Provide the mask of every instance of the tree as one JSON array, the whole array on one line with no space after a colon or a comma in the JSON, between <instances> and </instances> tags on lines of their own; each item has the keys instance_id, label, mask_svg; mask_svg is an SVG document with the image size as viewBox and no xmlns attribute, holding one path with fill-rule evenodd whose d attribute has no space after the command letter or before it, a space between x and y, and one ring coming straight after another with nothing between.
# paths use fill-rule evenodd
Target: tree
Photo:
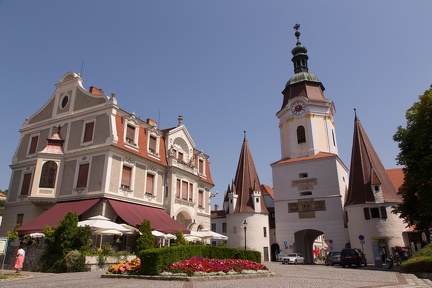
<instances>
[{"instance_id":1,"label":"tree","mask_svg":"<svg viewBox=\"0 0 432 288\"><path fill-rule=\"evenodd\" d=\"M432 220L432 87L419 97L419 101L414 103L412 107L407 110L406 115L407 123L406 128L399 126L392 139L398 143L400 151L396 159L399 165L403 165L404 181L398 193L403 199L402 203L393 208L393 213L400 213L400 217L410 226L415 225L417 231L425 231L431 226Z\"/></svg>"},{"instance_id":2,"label":"tree","mask_svg":"<svg viewBox=\"0 0 432 288\"><path fill-rule=\"evenodd\" d=\"M136 240L134 249L135 253L137 253L142 250L153 248L154 248L155 243L155 239L151 232L151 228L150 221L146 219L144 219L141 224L142 225L138 228L141 233Z\"/></svg>"}]
</instances>

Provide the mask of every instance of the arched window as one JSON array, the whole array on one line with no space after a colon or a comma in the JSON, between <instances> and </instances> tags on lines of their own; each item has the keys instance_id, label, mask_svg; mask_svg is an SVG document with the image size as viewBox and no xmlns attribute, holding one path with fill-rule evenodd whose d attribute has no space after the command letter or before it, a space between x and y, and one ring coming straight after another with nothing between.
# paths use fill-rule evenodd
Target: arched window
<instances>
[{"instance_id":1,"label":"arched window","mask_svg":"<svg viewBox=\"0 0 432 288\"><path fill-rule=\"evenodd\" d=\"M305 129L303 126L298 126L297 130L297 134L298 144L303 143L305 143L306 142Z\"/></svg>"},{"instance_id":2,"label":"arched window","mask_svg":"<svg viewBox=\"0 0 432 288\"><path fill-rule=\"evenodd\" d=\"M47 161L47 162L43 164L40 179L39 187L42 188L54 188L57 169L57 164L53 161Z\"/></svg>"}]
</instances>

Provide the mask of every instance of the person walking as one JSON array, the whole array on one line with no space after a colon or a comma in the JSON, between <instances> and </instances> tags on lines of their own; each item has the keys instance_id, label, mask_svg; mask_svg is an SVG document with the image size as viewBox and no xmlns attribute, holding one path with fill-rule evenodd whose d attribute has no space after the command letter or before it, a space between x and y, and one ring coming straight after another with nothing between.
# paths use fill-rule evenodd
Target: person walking
<instances>
[{"instance_id":1,"label":"person walking","mask_svg":"<svg viewBox=\"0 0 432 288\"><path fill-rule=\"evenodd\" d=\"M23 248L23 244L20 244L20 248L18 250L16 254L16 259L15 263L14 268L16 271L15 273L20 273L21 269L22 270L25 257L25 251Z\"/></svg>"}]
</instances>

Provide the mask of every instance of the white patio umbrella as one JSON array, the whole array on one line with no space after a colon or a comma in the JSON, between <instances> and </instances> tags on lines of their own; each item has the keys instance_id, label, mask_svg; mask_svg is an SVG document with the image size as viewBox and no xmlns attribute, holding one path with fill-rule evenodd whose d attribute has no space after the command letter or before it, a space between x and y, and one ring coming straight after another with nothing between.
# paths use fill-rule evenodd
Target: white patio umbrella
<instances>
[{"instance_id":1,"label":"white patio umbrella","mask_svg":"<svg viewBox=\"0 0 432 288\"><path fill-rule=\"evenodd\" d=\"M184 238L188 241L193 242L197 241L201 241L204 239L200 237L195 235L187 234L188 235L184 235Z\"/></svg>"},{"instance_id":2,"label":"white patio umbrella","mask_svg":"<svg viewBox=\"0 0 432 288\"><path fill-rule=\"evenodd\" d=\"M164 237L165 235L165 234L157 230L152 230L152 232L151 232L153 236L158 237Z\"/></svg>"},{"instance_id":3,"label":"white patio umbrella","mask_svg":"<svg viewBox=\"0 0 432 288\"><path fill-rule=\"evenodd\" d=\"M164 238L167 239L176 239L176 236L172 234L168 233L164 235Z\"/></svg>"},{"instance_id":4,"label":"white patio umbrella","mask_svg":"<svg viewBox=\"0 0 432 288\"><path fill-rule=\"evenodd\" d=\"M228 238L227 236L217 233L213 231L207 230L201 230L199 231L191 231L191 235L197 236L202 238L203 239L209 239L207 238L218 240L227 240Z\"/></svg>"},{"instance_id":5,"label":"white patio umbrella","mask_svg":"<svg viewBox=\"0 0 432 288\"><path fill-rule=\"evenodd\" d=\"M110 219L103 216L99 215L97 216L91 217L86 220L78 222L78 226L81 227L88 226L93 230L111 230L111 229L119 231L123 233L129 233L133 232L131 230L126 228L121 225L116 223L109 220Z\"/></svg>"},{"instance_id":6,"label":"white patio umbrella","mask_svg":"<svg viewBox=\"0 0 432 288\"><path fill-rule=\"evenodd\" d=\"M132 234L137 233L141 235L143 234L139 231L139 229L127 224L123 224L125 223L121 224L120 225L127 229L131 230L131 232L129 233L123 233L126 234Z\"/></svg>"},{"instance_id":7,"label":"white patio umbrella","mask_svg":"<svg viewBox=\"0 0 432 288\"><path fill-rule=\"evenodd\" d=\"M123 233L117 230L113 229L97 229L99 230L94 230L92 233L98 236L99 235L101 235L100 245L100 249L102 246L102 239L104 235L119 235L119 236L123 235Z\"/></svg>"}]
</instances>

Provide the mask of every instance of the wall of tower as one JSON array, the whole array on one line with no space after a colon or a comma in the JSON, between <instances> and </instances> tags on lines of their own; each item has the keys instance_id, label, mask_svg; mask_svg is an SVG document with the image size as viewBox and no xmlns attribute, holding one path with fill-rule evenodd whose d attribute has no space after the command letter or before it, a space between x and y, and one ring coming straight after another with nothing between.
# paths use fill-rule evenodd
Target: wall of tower
<instances>
[{"instance_id":1,"label":"wall of tower","mask_svg":"<svg viewBox=\"0 0 432 288\"><path fill-rule=\"evenodd\" d=\"M374 264L374 259L377 255L373 255L373 246L376 245L378 239L381 239L379 246L383 246L381 248L383 252L390 251L391 253L391 248L396 246L405 247L405 244L402 233L405 229L406 224L399 217L399 215L391 213L393 203L378 203L376 204L352 205L345 207L348 217L348 223L349 235L351 242L351 247L355 248L363 248L368 262L370 264ZM385 207L387 218L383 219L381 218L383 217L365 220L364 208L375 208ZM364 243L362 247L359 237L360 235L364 236ZM378 255L378 260L380 260Z\"/></svg>"},{"instance_id":2,"label":"wall of tower","mask_svg":"<svg viewBox=\"0 0 432 288\"><path fill-rule=\"evenodd\" d=\"M261 252L261 261L265 261L265 251L267 250L269 259L270 257L270 233L268 221L268 215L251 213L236 213L227 215L227 231L226 235L228 236L227 245L228 247L244 249L246 243L246 250L253 250ZM243 222L246 220L248 224L246 225L247 229L245 234ZM264 234L264 230L266 230L266 234Z\"/></svg>"}]
</instances>

